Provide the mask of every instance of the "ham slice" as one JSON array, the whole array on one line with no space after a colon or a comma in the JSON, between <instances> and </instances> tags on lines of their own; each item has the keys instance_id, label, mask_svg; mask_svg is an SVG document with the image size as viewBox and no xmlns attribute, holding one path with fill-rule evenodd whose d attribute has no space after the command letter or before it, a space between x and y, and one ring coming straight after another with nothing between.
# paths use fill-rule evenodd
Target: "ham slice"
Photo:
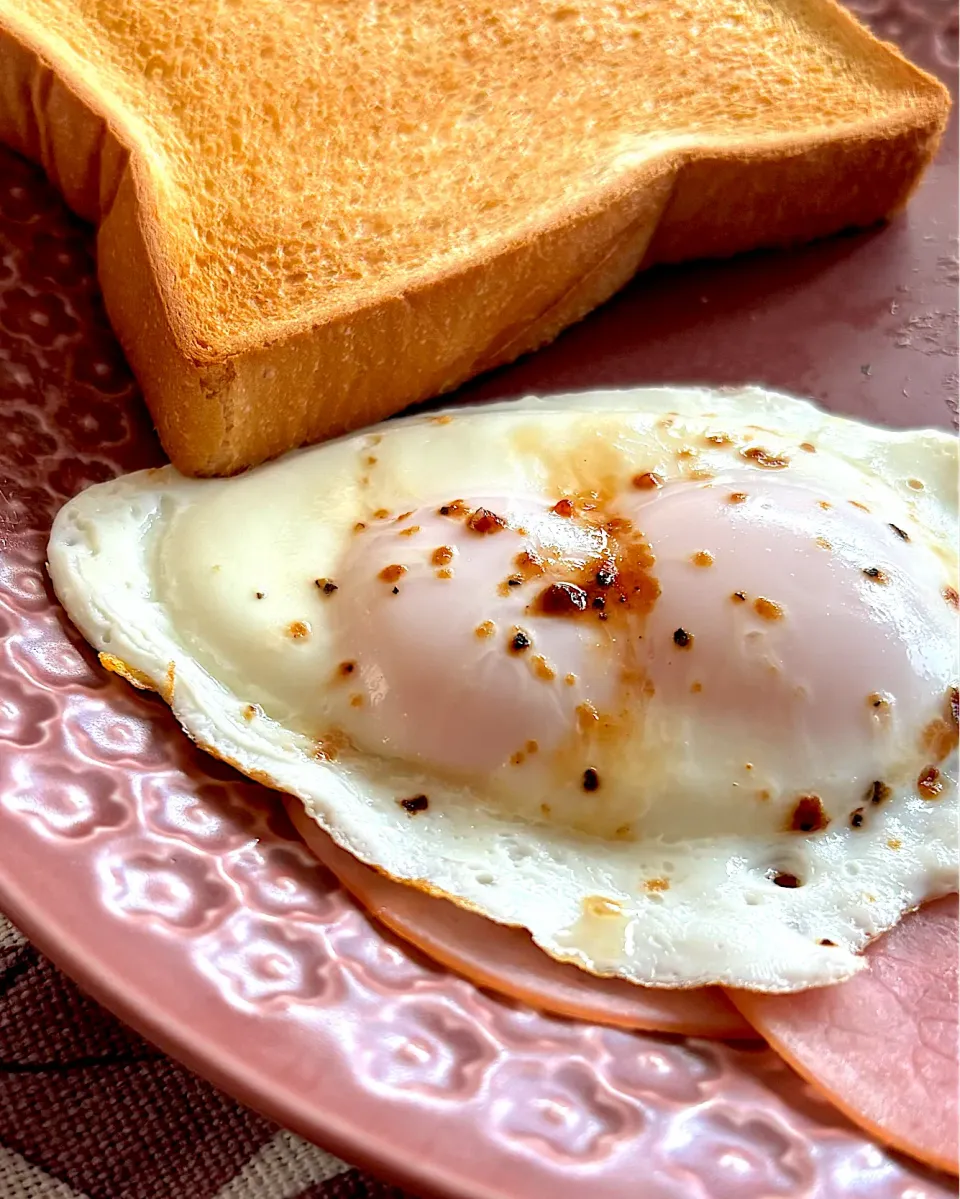
<instances>
[{"instance_id":1,"label":"ham slice","mask_svg":"<svg viewBox=\"0 0 960 1199\"><path fill-rule=\"evenodd\" d=\"M756 1039L756 1033L718 988L675 990L644 988L617 980L595 978L571 965L557 962L537 948L524 930L505 927L410 886L399 883L371 869L340 848L307 816L298 800L286 800L289 813L300 835L317 858L336 875L343 886L382 924L438 962L478 984L547 1012L608 1025L722 1039Z\"/></svg>"},{"instance_id":2,"label":"ham slice","mask_svg":"<svg viewBox=\"0 0 960 1199\"><path fill-rule=\"evenodd\" d=\"M777 1052L848 1117L881 1141L942 1170L958 1172L958 897L949 896L919 908L866 950L869 968L844 984L781 997L730 990L729 997Z\"/></svg>"}]
</instances>

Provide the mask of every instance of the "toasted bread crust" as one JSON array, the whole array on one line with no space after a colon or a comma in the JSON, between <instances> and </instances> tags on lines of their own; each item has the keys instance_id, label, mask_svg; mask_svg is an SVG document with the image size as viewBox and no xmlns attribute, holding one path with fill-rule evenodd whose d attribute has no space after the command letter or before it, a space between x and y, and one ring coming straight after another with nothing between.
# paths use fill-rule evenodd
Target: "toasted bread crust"
<instances>
[{"instance_id":1,"label":"toasted bread crust","mask_svg":"<svg viewBox=\"0 0 960 1199\"><path fill-rule=\"evenodd\" d=\"M165 448L176 466L187 474L229 474L303 444L372 422L542 345L607 298L643 266L803 241L879 221L902 207L936 149L950 105L944 88L865 32L831 0L796 0L838 39L877 59L905 100L865 119L853 111L849 125L811 126L766 137L723 137L665 145L565 202L534 211L521 226L402 281L337 306L292 305L280 321L250 322L223 343L213 344L196 318L196 298L178 272L176 250L159 196L167 185L131 112L96 73L63 51L56 35L22 12L16 0L0 0L0 139L41 164L76 212L98 223L98 268L108 314L141 385Z\"/></svg>"}]
</instances>

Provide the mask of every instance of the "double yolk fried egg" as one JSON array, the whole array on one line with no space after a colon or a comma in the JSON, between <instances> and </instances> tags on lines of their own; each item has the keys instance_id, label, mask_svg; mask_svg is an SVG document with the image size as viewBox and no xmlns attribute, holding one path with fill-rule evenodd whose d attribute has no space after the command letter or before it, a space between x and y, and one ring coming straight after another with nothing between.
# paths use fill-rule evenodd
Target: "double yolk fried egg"
<instances>
[{"instance_id":1,"label":"double yolk fried egg","mask_svg":"<svg viewBox=\"0 0 960 1199\"><path fill-rule=\"evenodd\" d=\"M653 389L534 399L397 420L224 480L189 480L164 467L92 487L61 510L49 541L49 571L67 612L111 668L162 693L191 737L247 774L300 797L309 815L342 846L382 872L529 933L545 952L596 974L672 988L714 984L782 992L843 980L863 965L858 950L921 902L956 889L957 636L956 443L946 433L880 431L771 392Z\"/></svg>"}]
</instances>

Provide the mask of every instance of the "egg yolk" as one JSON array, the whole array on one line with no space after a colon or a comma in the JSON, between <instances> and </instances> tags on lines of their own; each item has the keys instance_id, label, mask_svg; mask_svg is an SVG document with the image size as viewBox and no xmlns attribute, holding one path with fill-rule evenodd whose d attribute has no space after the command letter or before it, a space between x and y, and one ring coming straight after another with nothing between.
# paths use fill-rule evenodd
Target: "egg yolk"
<instances>
[{"instance_id":1,"label":"egg yolk","mask_svg":"<svg viewBox=\"0 0 960 1199\"><path fill-rule=\"evenodd\" d=\"M602 505L561 498L474 496L373 521L355 535L339 575L334 637L346 669L336 704L337 719L359 749L397 757L469 782L480 781L524 810L611 835L708 835L763 825L812 833L852 814L875 787L911 784L934 752L925 733L942 717L955 684L955 615L943 597L944 568L924 543L875 512L784 478L755 472L625 493ZM683 797L696 797L695 829L691 816Z\"/></svg>"}]
</instances>

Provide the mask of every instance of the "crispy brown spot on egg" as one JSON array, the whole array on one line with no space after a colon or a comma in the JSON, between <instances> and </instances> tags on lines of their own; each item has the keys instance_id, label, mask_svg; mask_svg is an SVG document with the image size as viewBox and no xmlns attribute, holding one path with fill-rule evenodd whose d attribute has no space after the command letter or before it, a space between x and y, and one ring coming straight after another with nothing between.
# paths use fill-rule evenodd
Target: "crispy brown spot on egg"
<instances>
[{"instance_id":1,"label":"crispy brown spot on egg","mask_svg":"<svg viewBox=\"0 0 960 1199\"><path fill-rule=\"evenodd\" d=\"M521 765L525 760L525 755L522 751L518 751L511 755L510 762L513 765Z\"/></svg>"},{"instance_id":2,"label":"crispy brown spot on egg","mask_svg":"<svg viewBox=\"0 0 960 1199\"><path fill-rule=\"evenodd\" d=\"M350 738L340 729L332 729L315 743L314 758L323 761L335 761L344 750L351 748Z\"/></svg>"},{"instance_id":3,"label":"crispy brown spot on egg","mask_svg":"<svg viewBox=\"0 0 960 1199\"><path fill-rule=\"evenodd\" d=\"M858 501L850 500L849 503L853 506L865 512L869 513L870 509L864 504Z\"/></svg>"},{"instance_id":4,"label":"crispy brown spot on egg","mask_svg":"<svg viewBox=\"0 0 960 1199\"><path fill-rule=\"evenodd\" d=\"M333 594L339 589L337 584L328 578L318 578L314 580L316 588L321 591L325 596L329 596Z\"/></svg>"},{"instance_id":5,"label":"crispy brown spot on egg","mask_svg":"<svg viewBox=\"0 0 960 1199\"><path fill-rule=\"evenodd\" d=\"M907 486L914 490L924 490L924 485L922 481L915 478L907 479Z\"/></svg>"},{"instance_id":6,"label":"crispy brown spot on egg","mask_svg":"<svg viewBox=\"0 0 960 1199\"><path fill-rule=\"evenodd\" d=\"M696 454L696 448L689 446L683 446L676 450L676 457L681 460L693 458Z\"/></svg>"},{"instance_id":7,"label":"crispy brown spot on egg","mask_svg":"<svg viewBox=\"0 0 960 1199\"><path fill-rule=\"evenodd\" d=\"M486 508L479 508L467 519L467 527L477 534L485 534L498 533L507 527L507 522L501 517Z\"/></svg>"},{"instance_id":8,"label":"crispy brown spot on egg","mask_svg":"<svg viewBox=\"0 0 960 1199\"><path fill-rule=\"evenodd\" d=\"M589 701L584 701L575 708L577 718L579 731L583 732L591 728L595 723L599 721L599 714L595 706Z\"/></svg>"},{"instance_id":9,"label":"crispy brown spot on egg","mask_svg":"<svg viewBox=\"0 0 960 1199\"><path fill-rule=\"evenodd\" d=\"M460 518L467 514L468 508L464 500L460 499L456 499L440 506L438 512L440 515L453 518Z\"/></svg>"},{"instance_id":10,"label":"crispy brown spot on egg","mask_svg":"<svg viewBox=\"0 0 960 1199\"><path fill-rule=\"evenodd\" d=\"M247 704L243 710L243 717L249 722L262 713L258 705L254 704Z\"/></svg>"},{"instance_id":11,"label":"crispy brown spot on egg","mask_svg":"<svg viewBox=\"0 0 960 1199\"><path fill-rule=\"evenodd\" d=\"M800 449L806 452L811 453L816 452L816 448L811 442L804 442L800 443Z\"/></svg>"},{"instance_id":12,"label":"crispy brown spot on egg","mask_svg":"<svg viewBox=\"0 0 960 1199\"><path fill-rule=\"evenodd\" d=\"M678 648L687 649L692 646L694 639L694 635L681 627L675 630L672 638L674 643Z\"/></svg>"},{"instance_id":13,"label":"crispy brown spot on egg","mask_svg":"<svg viewBox=\"0 0 960 1199\"><path fill-rule=\"evenodd\" d=\"M644 472L633 477L632 482L633 487L640 490L653 490L661 488L664 483L662 476L655 472Z\"/></svg>"},{"instance_id":14,"label":"crispy brown spot on egg","mask_svg":"<svg viewBox=\"0 0 960 1199\"><path fill-rule=\"evenodd\" d=\"M542 681L549 682L553 681L556 677L556 672L553 668L542 655L534 655L531 661L532 670L535 676Z\"/></svg>"},{"instance_id":15,"label":"crispy brown spot on egg","mask_svg":"<svg viewBox=\"0 0 960 1199\"><path fill-rule=\"evenodd\" d=\"M453 578L454 572L449 568L445 567L437 570L435 574L438 579L445 580Z\"/></svg>"},{"instance_id":16,"label":"crispy brown spot on egg","mask_svg":"<svg viewBox=\"0 0 960 1199\"><path fill-rule=\"evenodd\" d=\"M496 626L493 621L487 620L476 627L475 631L475 635L479 638L483 639L488 638L494 634Z\"/></svg>"},{"instance_id":17,"label":"crispy brown spot on egg","mask_svg":"<svg viewBox=\"0 0 960 1199\"><path fill-rule=\"evenodd\" d=\"M819 796L813 795L799 797L789 820L788 831L810 833L821 831L829 825L830 821Z\"/></svg>"},{"instance_id":18,"label":"crispy brown spot on egg","mask_svg":"<svg viewBox=\"0 0 960 1199\"><path fill-rule=\"evenodd\" d=\"M390 515L390 511L384 508L380 508L374 512L374 518L378 520L386 520Z\"/></svg>"},{"instance_id":19,"label":"crispy brown spot on egg","mask_svg":"<svg viewBox=\"0 0 960 1199\"><path fill-rule=\"evenodd\" d=\"M650 893L662 892L670 889L670 884L669 879L662 877L654 877L643 882L643 889Z\"/></svg>"},{"instance_id":20,"label":"crispy brown spot on egg","mask_svg":"<svg viewBox=\"0 0 960 1199\"><path fill-rule=\"evenodd\" d=\"M789 460L786 456L774 454L764 448L756 446L743 448L740 452L741 457L757 466L767 469L783 469L789 465Z\"/></svg>"},{"instance_id":21,"label":"crispy brown spot on egg","mask_svg":"<svg viewBox=\"0 0 960 1199\"><path fill-rule=\"evenodd\" d=\"M564 678L564 683L569 686L575 685L576 681L576 675L572 673L567 673Z\"/></svg>"},{"instance_id":22,"label":"crispy brown spot on egg","mask_svg":"<svg viewBox=\"0 0 960 1199\"><path fill-rule=\"evenodd\" d=\"M385 567L379 572L379 578L384 582L390 584L395 584L408 571L405 566L398 564L393 564Z\"/></svg>"},{"instance_id":23,"label":"crispy brown spot on egg","mask_svg":"<svg viewBox=\"0 0 960 1199\"><path fill-rule=\"evenodd\" d=\"M828 550L832 550L832 543L823 536L819 536L815 539L815 543L821 548Z\"/></svg>"},{"instance_id":24,"label":"crispy brown spot on egg","mask_svg":"<svg viewBox=\"0 0 960 1199\"><path fill-rule=\"evenodd\" d=\"M448 565L453 560L455 553L454 548L448 545L444 545L436 548L431 556L431 561L433 565L439 567Z\"/></svg>"},{"instance_id":25,"label":"crispy brown spot on egg","mask_svg":"<svg viewBox=\"0 0 960 1199\"><path fill-rule=\"evenodd\" d=\"M570 583L553 583L546 587L537 598L537 606L540 612L549 615L569 615L585 611L588 605L588 596L586 591L580 586Z\"/></svg>"},{"instance_id":26,"label":"crispy brown spot on egg","mask_svg":"<svg viewBox=\"0 0 960 1199\"><path fill-rule=\"evenodd\" d=\"M727 433L713 433L705 435L705 441L711 444L720 446L732 444L733 440Z\"/></svg>"},{"instance_id":27,"label":"crispy brown spot on egg","mask_svg":"<svg viewBox=\"0 0 960 1199\"><path fill-rule=\"evenodd\" d=\"M363 694L356 693L351 695L349 701L351 707L358 708L363 707L365 702Z\"/></svg>"},{"instance_id":28,"label":"crispy brown spot on egg","mask_svg":"<svg viewBox=\"0 0 960 1199\"><path fill-rule=\"evenodd\" d=\"M928 766L921 773L917 781L917 787L922 797L927 800L938 798L943 789L943 782L939 770L934 766Z\"/></svg>"},{"instance_id":29,"label":"crispy brown spot on egg","mask_svg":"<svg viewBox=\"0 0 960 1199\"><path fill-rule=\"evenodd\" d=\"M728 502L734 504L740 504L746 501L747 497L747 493L740 491L730 492L728 496Z\"/></svg>"},{"instance_id":30,"label":"crispy brown spot on egg","mask_svg":"<svg viewBox=\"0 0 960 1199\"><path fill-rule=\"evenodd\" d=\"M412 536L421 530L419 525L411 525L399 531L399 536Z\"/></svg>"},{"instance_id":31,"label":"crispy brown spot on egg","mask_svg":"<svg viewBox=\"0 0 960 1199\"><path fill-rule=\"evenodd\" d=\"M538 742L535 740L528 740L525 744L525 751L529 754L534 754L538 752L539 748Z\"/></svg>"},{"instance_id":32,"label":"crispy brown spot on egg","mask_svg":"<svg viewBox=\"0 0 960 1199\"><path fill-rule=\"evenodd\" d=\"M571 517L574 513L574 506L572 502L569 498L563 498L554 505L552 510L556 514L562 517Z\"/></svg>"},{"instance_id":33,"label":"crispy brown spot on egg","mask_svg":"<svg viewBox=\"0 0 960 1199\"><path fill-rule=\"evenodd\" d=\"M823 500L817 501L818 506L823 510L830 510L833 505L829 501Z\"/></svg>"},{"instance_id":34,"label":"crispy brown spot on egg","mask_svg":"<svg viewBox=\"0 0 960 1199\"><path fill-rule=\"evenodd\" d=\"M338 674L342 677L347 677L353 674L356 669L357 665L356 661L348 660L340 663L337 668Z\"/></svg>"},{"instance_id":35,"label":"crispy brown spot on egg","mask_svg":"<svg viewBox=\"0 0 960 1199\"><path fill-rule=\"evenodd\" d=\"M543 816L549 816L552 810L550 805L546 803L541 803L540 807L540 811Z\"/></svg>"},{"instance_id":36,"label":"crispy brown spot on egg","mask_svg":"<svg viewBox=\"0 0 960 1199\"><path fill-rule=\"evenodd\" d=\"M593 917L607 917L620 916L622 912L621 906L617 901L603 897L593 896L586 898L583 903L584 911Z\"/></svg>"},{"instance_id":37,"label":"crispy brown spot on egg","mask_svg":"<svg viewBox=\"0 0 960 1199\"><path fill-rule=\"evenodd\" d=\"M429 800L427 796L422 793L413 797L397 800L398 803L408 814L413 815L427 810L429 806Z\"/></svg>"},{"instance_id":38,"label":"crispy brown spot on egg","mask_svg":"<svg viewBox=\"0 0 960 1199\"><path fill-rule=\"evenodd\" d=\"M760 618L770 621L780 620L784 615L784 609L776 602L762 596L755 598L753 606L754 610Z\"/></svg>"},{"instance_id":39,"label":"crispy brown spot on egg","mask_svg":"<svg viewBox=\"0 0 960 1199\"><path fill-rule=\"evenodd\" d=\"M958 689L954 687L949 690L944 702L942 715L929 723L924 730L920 746L937 761L942 761L958 744Z\"/></svg>"},{"instance_id":40,"label":"crispy brown spot on egg","mask_svg":"<svg viewBox=\"0 0 960 1199\"><path fill-rule=\"evenodd\" d=\"M891 706L891 701L889 697L880 693L871 693L867 698L867 702L869 706L878 712L885 712L889 710Z\"/></svg>"},{"instance_id":41,"label":"crispy brown spot on egg","mask_svg":"<svg viewBox=\"0 0 960 1199\"><path fill-rule=\"evenodd\" d=\"M361 532L365 530L367 526L364 522L356 522L353 528L353 532L357 533Z\"/></svg>"},{"instance_id":42,"label":"crispy brown spot on egg","mask_svg":"<svg viewBox=\"0 0 960 1199\"><path fill-rule=\"evenodd\" d=\"M692 693L701 693L703 689L702 682L698 681L694 681L691 685L690 689Z\"/></svg>"},{"instance_id":43,"label":"crispy brown spot on egg","mask_svg":"<svg viewBox=\"0 0 960 1199\"><path fill-rule=\"evenodd\" d=\"M453 417L448 413L442 413L429 417L430 423L438 425L445 425L451 423Z\"/></svg>"},{"instance_id":44,"label":"crispy brown spot on egg","mask_svg":"<svg viewBox=\"0 0 960 1199\"><path fill-rule=\"evenodd\" d=\"M878 805L886 801L892 793L892 789L884 782L876 780L869 786L864 797L865 801Z\"/></svg>"},{"instance_id":45,"label":"crispy brown spot on egg","mask_svg":"<svg viewBox=\"0 0 960 1199\"><path fill-rule=\"evenodd\" d=\"M299 640L306 639L310 634L310 625L306 622L297 620L290 623L287 628L287 633L289 637L295 640Z\"/></svg>"},{"instance_id":46,"label":"crispy brown spot on egg","mask_svg":"<svg viewBox=\"0 0 960 1199\"><path fill-rule=\"evenodd\" d=\"M706 567L712 565L715 561L714 557L709 551L703 550L698 550L692 556L692 561L694 565L701 567Z\"/></svg>"},{"instance_id":47,"label":"crispy brown spot on egg","mask_svg":"<svg viewBox=\"0 0 960 1199\"><path fill-rule=\"evenodd\" d=\"M886 584L889 580L887 574L878 567L872 566L863 568L862 572L864 576L880 584Z\"/></svg>"},{"instance_id":48,"label":"crispy brown spot on egg","mask_svg":"<svg viewBox=\"0 0 960 1199\"><path fill-rule=\"evenodd\" d=\"M945 586L941 593L947 604L956 610L960 605L960 596L955 588L951 586Z\"/></svg>"},{"instance_id":49,"label":"crispy brown spot on egg","mask_svg":"<svg viewBox=\"0 0 960 1199\"><path fill-rule=\"evenodd\" d=\"M899 850L902 846L902 841L897 838L891 838L887 840L887 846L892 850Z\"/></svg>"},{"instance_id":50,"label":"crispy brown spot on egg","mask_svg":"<svg viewBox=\"0 0 960 1199\"><path fill-rule=\"evenodd\" d=\"M365 459L365 466L372 467L378 463L378 458L373 455L367 455Z\"/></svg>"}]
</instances>

